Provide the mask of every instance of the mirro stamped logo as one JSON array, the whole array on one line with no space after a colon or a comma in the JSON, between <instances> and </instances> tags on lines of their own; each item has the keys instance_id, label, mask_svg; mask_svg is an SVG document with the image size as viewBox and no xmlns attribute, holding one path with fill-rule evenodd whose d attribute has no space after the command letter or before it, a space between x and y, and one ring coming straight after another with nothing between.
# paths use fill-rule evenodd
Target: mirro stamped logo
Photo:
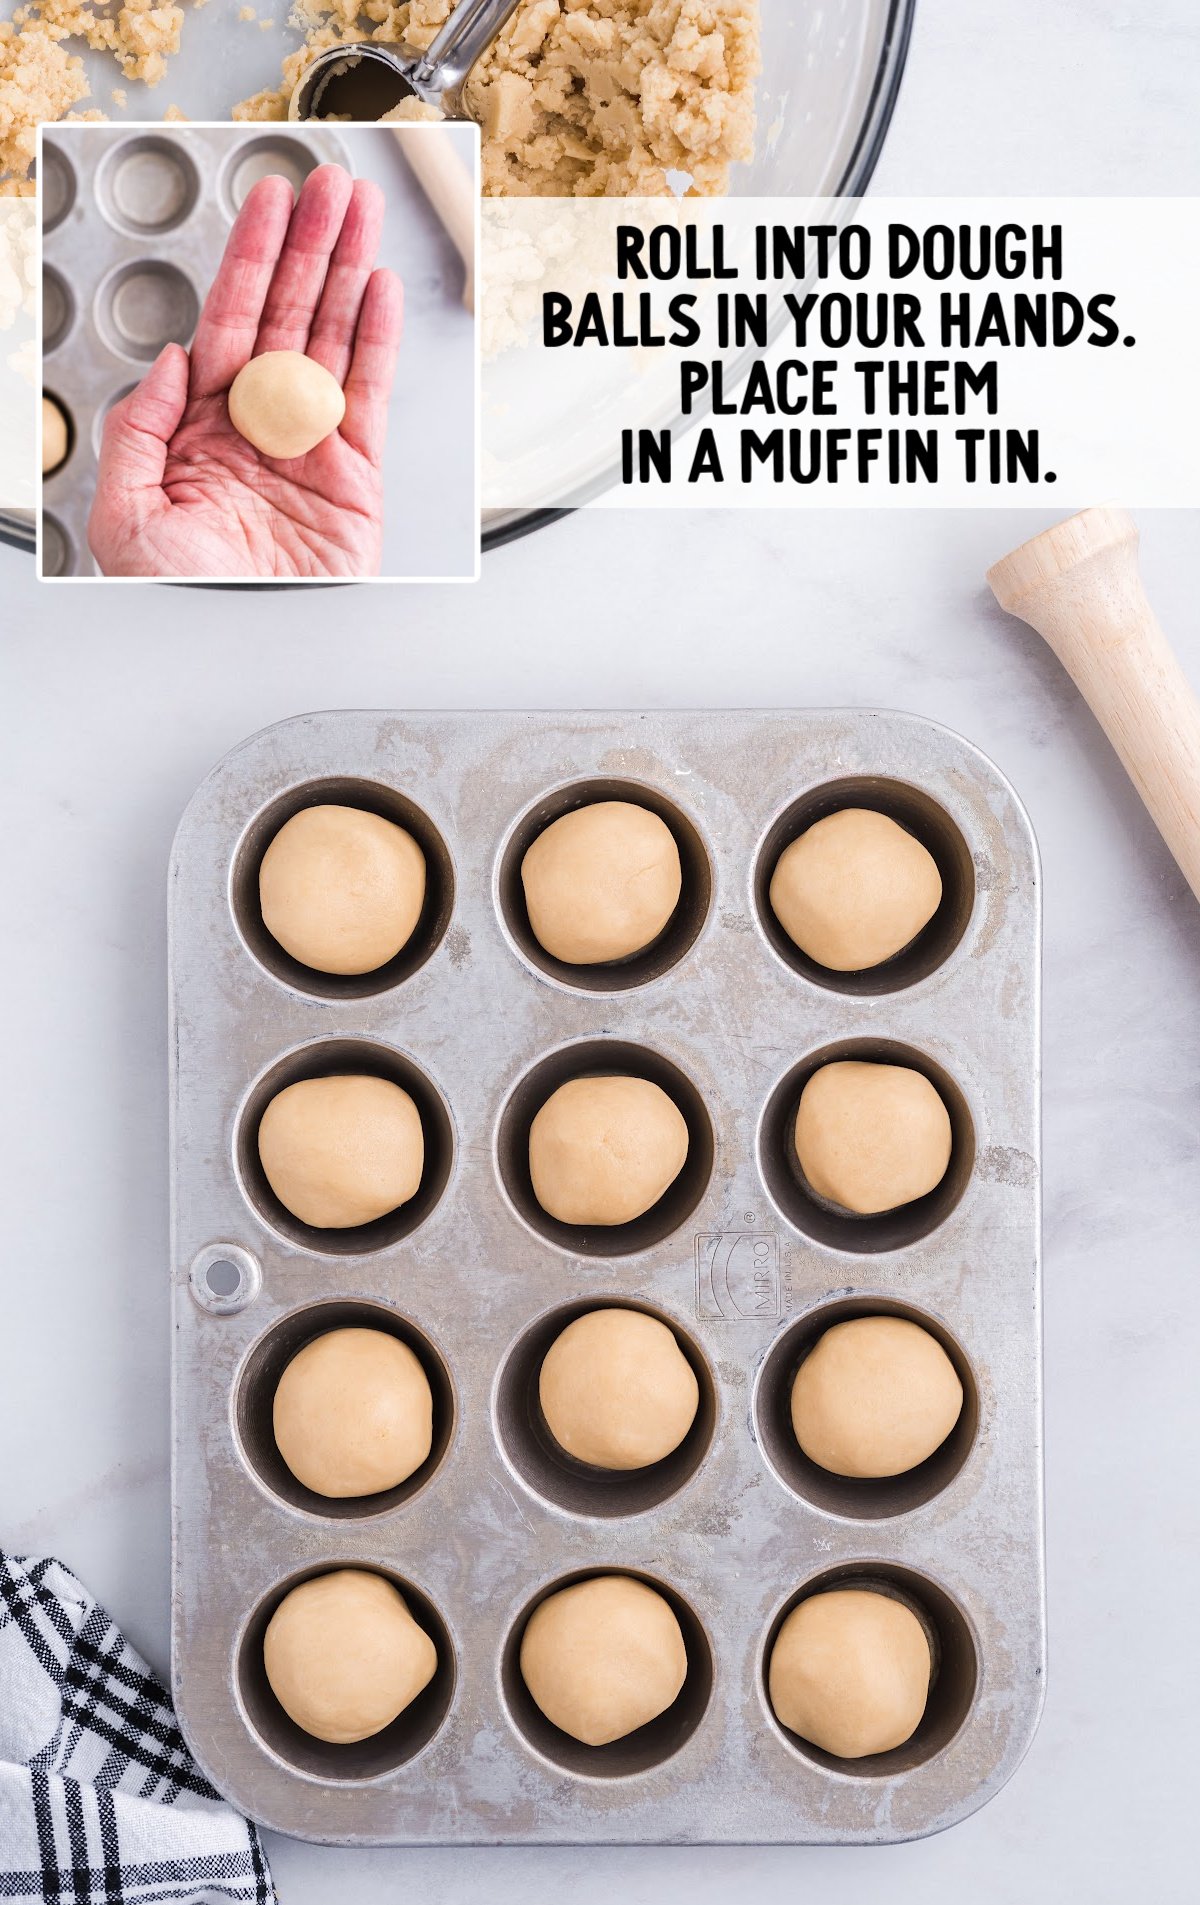
<instances>
[{"instance_id":1,"label":"mirro stamped logo","mask_svg":"<svg viewBox=\"0 0 1200 1905\"><path fill-rule=\"evenodd\" d=\"M728 1231L695 1236L697 1295L697 1316L704 1319L775 1318L781 1314L778 1239L773 1232Z\"/></svg>"}]
</instances>

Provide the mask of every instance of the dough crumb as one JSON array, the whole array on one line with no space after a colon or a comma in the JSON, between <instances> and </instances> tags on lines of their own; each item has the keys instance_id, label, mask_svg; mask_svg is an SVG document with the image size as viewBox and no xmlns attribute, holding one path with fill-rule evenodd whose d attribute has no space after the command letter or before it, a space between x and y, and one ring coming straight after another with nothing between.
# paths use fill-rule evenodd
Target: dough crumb
<instances>
[{"instance_id":1,"label":"dough crumb","mask_svg":"<svg viewBox=\"0 0 1200 1905\"><path fill-rule=\"evenodd\" d=\"M90 93L81 58L68 52L58 35L23 9L17 20L0 24L0 173L6 174L5 190L34 189L27 178L36 156L36 130L40 122L59 120Z\"/></svg>"},{"instance_id":2,"label":"dough crumb","mask_svg":"<svg viewBox=\"0 0 1200 1905\"><path fill-rule=\"evenodd\" d=\"M167 58L178 51L184 18L182 5L136 0L25 0L8 22L0 23L0 193L24 193L32 190L29 174L35 157L37 125L64 119L104 120L105 115L95 109L76 114L73 109L91 93L81 57L68 49L68 42L80 41L93 51L112 54L124 78L155 86L165 74ZM114 89L113 98L119 107L127 103L122 90Z\"/></svg>"},{"instance_id":3,"label":"dough crumb","mask_svg":"<svg viewBox=\"0 0 1200 1905\"><path fill-rule=\"evenodd\" d=\"M445 118L440 109L410 94L382 116L382 122L394 123L405 122L440 122Z\"/></svg>"}]
</instances>

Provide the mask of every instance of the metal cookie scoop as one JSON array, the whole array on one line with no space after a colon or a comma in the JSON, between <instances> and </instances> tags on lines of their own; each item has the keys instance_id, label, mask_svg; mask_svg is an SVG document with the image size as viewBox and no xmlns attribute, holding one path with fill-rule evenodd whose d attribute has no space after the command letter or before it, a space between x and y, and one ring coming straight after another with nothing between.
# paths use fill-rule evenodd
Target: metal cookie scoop
<instances>
[{"instance_id":1,"label":"metal cookie scoop","mask_svg":"<svg viewBox=\"0 0 1200 1905\"><path fill-rule=\"evenodd\" d=\"M470 119L463 97L465 83L474 65L496 38L517 6L519 0L461 0L429 47L423 51L403 44L387 46L373 41L345 43L328 49L314 57L292 94L288 116L291 121L332 118L376 120L407 98L414 97L437 109L448 119Z\"/></svg>"}]
</instances>

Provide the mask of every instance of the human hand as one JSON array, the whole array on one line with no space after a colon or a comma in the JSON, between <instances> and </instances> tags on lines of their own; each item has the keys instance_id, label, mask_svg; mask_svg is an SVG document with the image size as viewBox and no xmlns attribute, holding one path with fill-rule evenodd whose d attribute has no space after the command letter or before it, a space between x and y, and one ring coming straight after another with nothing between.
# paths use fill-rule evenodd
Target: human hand
<instances>
[{"instance_id":1,"label":"human hand","mask_svg":"<svg viewBox=\"0 0 1200 1905\"><path fill-rule=\"evenodd\" d=\"M88 537L104 575L221 579L351 577L379 574L382 548L382 460L390 395L402 329L402 287L394 272L375 268L385 202L379 187L327 164L310 173L293 208L292 189L281 177L266 177L251 189L236 220L189 351L168 344L138 386L106 417ZM261 454L234 429L228 414L227 391L250 357L276 350L299 350L327 368L343 387L346 407L340 428L303 457L282 461Z\"/></svg>"}]
</instances>

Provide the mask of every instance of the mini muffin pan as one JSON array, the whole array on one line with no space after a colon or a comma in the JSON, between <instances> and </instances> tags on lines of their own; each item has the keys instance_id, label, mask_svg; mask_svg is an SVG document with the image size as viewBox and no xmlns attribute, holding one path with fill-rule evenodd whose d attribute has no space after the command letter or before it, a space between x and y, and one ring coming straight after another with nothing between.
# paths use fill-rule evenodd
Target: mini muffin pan
<instances>
[{"instance_id":1,"label":"mini muffin pan","mask_svg":"<svg viewBox=\"0 0 1200 1905\"><path fill-rule=\"evenodd\" d=\"M42 341L44 387L64 411L71 437L67 460L43 480L43 571L47 576L92 574L86 536L104 420L109 410L138 382L166 342L189 344L234 216L254 181L270 172L281 173L297 187L316 165L334 160L350 168L344 142L326 129L98 126L45 128L39 170L43 228Z\"/></svg>"},{"instance_id":2,"label":"mini muffin pan","mask_svg":"<svg viewBox=\"0 0 1200 1905\"><path fill-rule=\"evenodd\" d=\"M330 1843L876 1843L931 1834L979 1808L1015 1770L1038 1723L1044 1667L1040 1374L1038 1011L1040 909L1036 849L1025 813L999 772L962 738L906 714L802 711L650 714L318 714L283 723L238 746L202 785L179 828L170 873L174 1336L174 1691L180 1722L197 1759L232 1802L275 1829ZM344 980L305 972L268 938L257 908L257 867L275 830L300 807L331 800L398 818L422 839L430 869L428 904L409 949L380 973ZM781 1620L804 1594L855 1580L905 1598L925 1624L936 1666L925 1720L905 1746L858 1762L836 1761L780 1726L766 1698L766 1661ZM339 1564L374 1568L396 1582L440 1649L436 1679L386 1731L355 1746L330 1746L301 1733L274 1700L261 1666L264 1627L289 1586ZM329 1503L306 1490L283 1468L271 1435L272 1391L289 1356L322 1330L352 1322L391 1329L422 1357L434 1391L435 1443L423 1470L386 1496ZM961 1374L966 1404L948 1443L911 1474L873 1483L842 1480L806 1461L789 1429L793 1371L825 1326L878 1311L913 1318L937 1335ZM554 1728L535 1707L518 1673L519 1637L538 1600L571 1580L613 1570L647 1580L670 1599L686 1637L689 1677L673 1708L623 1741L589 1749ZM560 969L532 943L518 876L521 852L541 824L582 801L638 799L665 816L680 844L685 894L658 945L619 967ZM256 1124L270 1095L295 1078L352 1069L394 1077L415 1095L426 1127L426 1177L412 1205L359 1231L306 1230L274 1201L257 1163ZM771 920L764 894L777 853L815 816L853 802L891 813L924 841L941 866L944 903L918 941L872 975L811 970ZM539 1362L560 1327L603 1304L632 1305L667 1322L697 1372L701 1407L685 1444L655 1469L610 1475L571 1461L549 1436L536 1399ZM856 1218L815 1201L793 1163L787 1134L803 1082L818 1062L851 1054L915 1064L936 1082L952 1112L953 1160L937 1191L889 1217ZM525 1142L533 1111L564 1077L619 1068L653 1077L676 1099L692 1131L689 1163L660 1206L609 1232L554 1224L531 1198Z\"/></svg>"}]
</instances>

